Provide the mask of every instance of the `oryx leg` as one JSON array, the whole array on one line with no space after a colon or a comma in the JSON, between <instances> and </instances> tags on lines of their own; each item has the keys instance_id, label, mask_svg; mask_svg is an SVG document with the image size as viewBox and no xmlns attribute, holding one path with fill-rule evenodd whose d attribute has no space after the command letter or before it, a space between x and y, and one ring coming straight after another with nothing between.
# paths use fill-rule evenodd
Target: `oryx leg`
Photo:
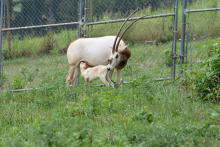
<instances>
[{"instance_id":1,"label":"oryx leg","mask_svg":"<svg viewBox=\"0 0 220 147\"><path fill-rule=\"evenodd\" d=\"M79 73L80 69L79 66L80 65L76 66L75 71L73 77L74 81L73 79L73 86L77 86L79 84L79 80L80 76L79 78Z\"/></svg>"},{"instance_id":2,"label":"oryx leg","mask_svg":"<svg viewBox=\"0 0 220 147\"><path fill-rule=\"evenodd\" d=\"M66 83L69 83L67 84L72 85L74 80L73 77L74 77L75 67L76 69L75 65L69 65L69 69L68 74L66 79Z\"/></svg>"},{"instance_id":3,"label":"oryx leg","mask_svg":"<svg viewBox=\"0 0 220 147\"><path fill-rule=\"evenodd\" d=\"M123 83L123 79L122 70L121 69L117 69L117 82L118 84L122 84Z\"/></svg>"},{"instance_id":4,"label":"oryx leg","mask_svg":"<svg viewBox=\"0 0 220 147\"><path fill-rule=\"evenodd\" d=\"M78 65L69 65L69 71L67 76L66 81L69 85L75 85L77 81L76 82L77 78L76 77L78 76L79 70L77 66Z\"/></svg>"}]
</instances>

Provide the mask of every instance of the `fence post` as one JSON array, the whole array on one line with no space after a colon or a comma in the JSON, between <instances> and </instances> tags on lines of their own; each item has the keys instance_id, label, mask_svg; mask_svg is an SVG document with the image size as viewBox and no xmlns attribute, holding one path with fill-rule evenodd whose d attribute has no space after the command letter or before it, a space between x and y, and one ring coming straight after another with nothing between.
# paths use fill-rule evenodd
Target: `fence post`
<instances>
[{"instance_id":1,"label":"fence post","mask_svg":"<svg viewBox=\"0 0 220 147\"><path fill-rule=\"evenodd\" d=\"M186 24L186 8L187 2L186 0L182 0L182 28L181 37L181 41L180 56L180 77L184 76L183 75L183 70L184 58L185 44L185 40Z\"/></svg>"},{"instance_id":2,"label":"fence post","mask_svg":"<svg viewBox=\"0 0 220 147\"><path fill-rule=\"evenodd\" d=\"M87 33L86 31L87 27L87 0L80 0L79 5L79 31L78 38L82 37L86 37Z\"/></svg>"},{"instance_id":3,"label":"fence post","mask_svg":"<svg viewBox=\"0 0 220 147\"><path fill-rule=\"evenodd\" d=\"M2 33L3 23L3 8L4 2L3 1L5 0L1 0L1 4L0 9L1 7L0 12L1 10L0 15L0 86L2 84L2 80L4 79L2 79L3 75L3 40L2 42L3 37Z\"/></svg>"},{"instance_id":4,"label":"fence post","mask_svg":"<svg viewBox=\"0 0 220 147\"><path fill-rule=\"evenodd\" d=\"M83 21L84 23L83 16L83 0L80 0L79 3L79 20L78 33L78 38L81 38L83 36L82 31Z\"/></svg>"},{"instance_id":5,"label":"fence post","mask_svg":"<svg viewBox=\"0 0 220 147\"><path fill-rule=\"evenodd\" d=\"M83 29L83 33L84 37L87 37L87 18L88 20L87 15L87 11L88 7L87 9L88 1L89 0L84 0L84 18Z\"/></svg>"},{"instance_id":6,"label":"fence post","mask_svg":"<svg viewBox=\"0 0 220 147\"><path fill-rule=\"evenodd\" d=\"M176 0L175 5L174 14L175 14L174 18L174 22L173 26L174 24L173 33L173 41L172 56L172 62L173 60L172 67L172 79L175 80L176 74L176 61L177 57L176 52L177 43L177 39L178 23L178 7L179 3L178 5L178 0Z\"/></svg>"},{"instance_id":7,"label":"fence post","mask_svg":"<svg viewBox=\"0 0 220 147\"><path fill-rule=\"evenodd\" d=\"M85 0L80 0L79 3L79 18L78 22L79 20L78 31L78 38L84 37L85 34L84 33L83 26L84 28L84 21L85 17L84 19L84 14ZM79 85L80 75L79 73L78 76L76 80L77 80L76 85Z\"/></svg>"}]
</instances>

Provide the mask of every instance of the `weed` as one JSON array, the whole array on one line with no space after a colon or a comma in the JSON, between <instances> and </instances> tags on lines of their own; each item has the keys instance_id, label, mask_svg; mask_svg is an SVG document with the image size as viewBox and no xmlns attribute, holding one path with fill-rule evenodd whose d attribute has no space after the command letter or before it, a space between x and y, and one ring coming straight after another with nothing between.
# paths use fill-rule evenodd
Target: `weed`
<instances>
[{"instance_id":1,"label":"weed","mask_svg":"<svg viewBox=\"0 0 220 147\"><path fill-rule=\"evenodd\" d=\"M208 51L209 56L212 56L207 60L203 61L203 70L200 69L200 70L192 72L191 73L192 78L191 79L193 83L192 84L197 91L198 92L198 96L202 98L203 100L212 102L219 103L220 99L220 43L218 42L214 42L216 43L209 45L211 46L203 46L209 49L209 53ZM206 70L206 72L202 71L205 70Z\"/></svg>"},{"instance_id":2,"label":"weed","mask_svg":"<svg viewBox=\"0 0 220 147\"><path fill-rule=\"evenodd\" d=\"M48 33L43 42L41 45L41 46L38 52L40 54L48 54L53 50L55 41L52 33Z\"/></svg>"},{"instance_id":3,"label":"weed","mask_svg":"<svg viewBox=\"0 0 220 147\"><path fill-rule=\"evenodd\" d=\"M25 83L26 83L24 78L22 76L18 75L16 76L15 76L12 84L12 88L17 89L21 89L25 87Z\"/></svg>"}]
</instances>

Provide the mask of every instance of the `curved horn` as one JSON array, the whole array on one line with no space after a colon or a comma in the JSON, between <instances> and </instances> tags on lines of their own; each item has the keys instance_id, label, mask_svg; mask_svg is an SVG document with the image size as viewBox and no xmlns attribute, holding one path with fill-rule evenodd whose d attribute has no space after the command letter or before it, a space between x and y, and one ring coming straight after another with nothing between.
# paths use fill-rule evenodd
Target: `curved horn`
<instances>
[{"instance_id":1,"label":"curved horn","mask_svg":"<svg viewBox=\"0 0 220 147\"><path fill-rule=\"evenodd\" d=\"M128 30L131 26L134 26L132 25L141 19L147 16L143 16L141 17L140 17L136 19L129 25L127 27L124 31L119 39L119 41L118 41L116 46L115 51L118 51L118 49L120 42L122 39L124 35Z\"/></svg>"},{"instance_id":2,"label":"curved horn","mask_svg":"<svg viewBox=\"0 0 220 147\"><path fill-rule=\"evenodd\" d=\"M133 16L139 9L138 7L136 10L129 15L120 28L116 37L113 45L112 52L113 54L115 51L115 46L120 34L122 30L122 29L126 23L129 19L129 17L130 19L132 15Z\"/></svg>"}]
</instances>

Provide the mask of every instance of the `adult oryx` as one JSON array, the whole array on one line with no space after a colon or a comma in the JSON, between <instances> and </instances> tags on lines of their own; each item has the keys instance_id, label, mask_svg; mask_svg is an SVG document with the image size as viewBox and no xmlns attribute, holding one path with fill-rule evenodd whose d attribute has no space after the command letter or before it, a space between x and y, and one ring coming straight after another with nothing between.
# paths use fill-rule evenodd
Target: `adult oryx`
<instances>
[{"instance_id":1,"label":"adult oryx","mask_svg":"<svg viewBox=\"0 0 220 147\"><path fill-rule=\"evenodd\" d=\"M79 65L81 60L83 60L87 62L92 66L103 65L107 65L107 64L112 62L112 59L109 60L113 52L112 50L114 42L116 38L116 36L103 36L105 37L89 38L82 38L78 39L70 44L67 51L67 57L69 65L69 72L66 81L70 84L76 84L76 80L79 73ZM117 59L119 59L123 56L122 63L126 63L130 56L130 51L122 39L119 44L118 50ZM116 68L118 77L117 76L117 81L120 82L122 81L121 76L121 69L123 68L119 67L121 68ZM121 63L119 60L119 64Z\"/></svg>"},{"instance_id":2,"label":"adult oryx","mask_svg":"<svg viewBox=\"0 0 220 147\"><path fill-rule=\"evenodd\" d=\"M79 67L80 61L84 60L84 61L88 62L91 66L104 65L110 64L108 65L116 69L117 73L117 83L121 83L123 79L122 78L122 71L131 55L131 53L128 47L122 39L125 33L135 22L143 17L138 18L129 25L127 27L122 34L122 30L125 24L129 19L137 10L136 10L128 17L122 25L117 35L118 36L108 36L93 38L82 38L78 39L70 44L67 50L67 55L69 66L69 72L67 76L66 80L69 84L74 85L76 84L77 77L79 73Z\"/></svg>"}]
</instances>

